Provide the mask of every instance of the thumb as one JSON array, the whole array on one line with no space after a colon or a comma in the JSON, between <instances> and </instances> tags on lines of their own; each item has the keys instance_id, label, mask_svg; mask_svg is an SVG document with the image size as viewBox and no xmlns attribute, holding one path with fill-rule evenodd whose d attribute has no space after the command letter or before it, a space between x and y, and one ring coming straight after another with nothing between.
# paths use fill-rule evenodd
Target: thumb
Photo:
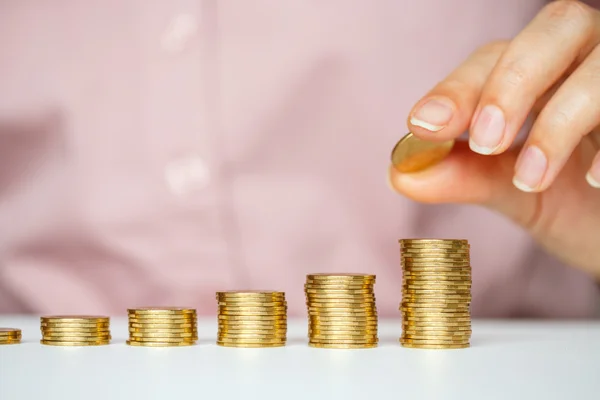
<instances>
[{"instance_id":1,"label":"thumb","mask_svg":"<svg viewBox=\"0 0 600 400\"><path fill-rule=\"evenodd\" d=\"M440 163L424 171L409 174L401 173L391 167L389 177L391 185L396 191L416 201L424 203L463 203L480 205L502 213L516 222L528 228L536 216L536 204L538 196L534 193L526 193L519 190L512 184L514 170L519 148L498 155L486 156L480 155L470 150L466 142L457 141L450 155Z\"/></svg>"}]
</instances>

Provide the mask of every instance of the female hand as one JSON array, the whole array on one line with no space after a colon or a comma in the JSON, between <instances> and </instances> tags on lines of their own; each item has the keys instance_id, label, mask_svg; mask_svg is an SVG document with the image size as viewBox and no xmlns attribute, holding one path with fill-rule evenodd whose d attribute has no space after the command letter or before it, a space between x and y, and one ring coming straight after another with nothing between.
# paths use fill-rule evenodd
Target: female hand
<instances>
[{"instance_id":1,"label":"female hand","mask_svg":"<svg viewBox=\"0 0 600 400\"><path fill-rule=\"evenodd\" d=\"M500 212L527 228L540 244L563 261L600 277L600 11L577 1L556 1L549 4L510 42L493 43L479 49L416 104L409 117L409 130L422 139L440 141L456 138L468 130L470 136L469 145L458 141L450 156L440 164L419 173L401 174L391 168L391 183L397 191L417 201L431 203L469 203L482 205ZM533 117L533 125L524 144L518 146L514 140L529 116Z\"/></svg>"}]
</instances>

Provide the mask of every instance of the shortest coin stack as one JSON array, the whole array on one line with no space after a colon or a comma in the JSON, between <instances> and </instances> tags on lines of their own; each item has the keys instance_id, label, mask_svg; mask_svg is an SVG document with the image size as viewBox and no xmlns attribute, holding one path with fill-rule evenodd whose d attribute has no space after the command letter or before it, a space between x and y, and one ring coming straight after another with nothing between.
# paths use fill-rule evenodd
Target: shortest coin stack
<instances>
[{"instance_id":1,"label":"shortest coin stack","mask_svg":"<svg viewBox=\"0 0 600 400\"><path fill-rule=\"evenodd\" d=\"M0 345L9 344L17 344L21 342L22 333L20 329L10 328L0 328Z\"/></svg>"},{"instance_id":2,"label":"shortest coin stack","mask_svg":"<svg viewBox=\"0 0 600 400\"><path fill-rule=\"evenodd\" d=\"M195 344L198 339L197 326L197 314L195 309L189 308L167 307L148 307L146 308L128 309L129 325L129 338L126 342L130 346L159 347L186 346Z\"/></svg>"},{"instance_id":3,"label":"shortest coin stack","mask_svg":"<svg viewBox=\"0 0 600 400\"><path fill-rule=\"evenodd\" d=\"M109 344L111 339L110 330L109 317L105 316L85 316L74 315L70 316L45 316L41 317L41 327L42 339L40 342L45 345L66 346L88 346L105 345Z\"/></svg>"},{"instance_id":4,"label":"shortest coin stack","mask_svg":"<svg viewBox=\"0 0 600 400\"><path fill-rule=\"evenodd\" d=\"M287 333L287 304L284 292L260 291L227 291L225 292L217 292L216 297L218 304L218 333L217 344L226 347L280 347L286 345Z\"/></svg>"},{"instance_id":5,"label":"shortest coin stack","mask_svg":"<svg viewBox=\"0 0 600 400\"><path fill-rule=\"evenodd\" d=\"M377 312L374 291L375 275L357 274L346 273L348 274L317 274L307 275L305 287L306 302L309 316L309 324L308 328L309 346L313 347L346 349L353 348L372 348L377 346L378 341Z\"/></svg>"}]
</instances>

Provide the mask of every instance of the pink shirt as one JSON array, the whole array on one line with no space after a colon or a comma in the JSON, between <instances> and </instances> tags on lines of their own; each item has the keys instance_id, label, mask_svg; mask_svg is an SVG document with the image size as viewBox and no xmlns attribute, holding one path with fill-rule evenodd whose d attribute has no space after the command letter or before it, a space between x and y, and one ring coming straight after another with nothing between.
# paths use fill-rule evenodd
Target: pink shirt
<instances>
[{"instance_id":1,"label":"pink shirt","mask_svg":"<svg viewBox=\"0 0 600 400\"><path fill-rule=\"evenodd\" d=\"M89 0L3 0L0 11L0 312L123 314L126 308L144 305L194 305L203 315L216 313L215 291L230 289L269 289L286 291L290 315L305 315L303 287L306 273L345 271L377 273L376 295L381 316L397 316L401 292L398 239L410 237L468 238L472 246L474 316L593 316L600 301L597 287L587 275L562 265L537 249L527 233L498 215L472 206L422 206L392 193L385 183L391 147L406 132L405 118L413 103L480 44L516 34L545 3L541 0L390 0L364 1L250 0Z\"/></svg>"}]
</instances>

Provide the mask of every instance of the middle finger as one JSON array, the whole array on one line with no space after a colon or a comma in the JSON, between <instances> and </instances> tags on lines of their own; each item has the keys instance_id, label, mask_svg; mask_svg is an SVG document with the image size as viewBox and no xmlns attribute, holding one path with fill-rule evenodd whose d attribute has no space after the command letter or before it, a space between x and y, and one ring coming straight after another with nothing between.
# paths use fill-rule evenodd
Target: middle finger
<instances>
[{"instance_id":1,"label":"middle finger","mask_svg":"<svg viewBox=\"0 0 600 400\"><path fill-rule=\"evenodd\" d=\"M509 147L520 130L537 99L558 80L583 51L590 51L600 33L595 15L596 11L576 1L556 1L545 7L511 43L492 72L484 88L470 128L472 148L483 154L501 153Z\"/></svg>"}]
</instances>

